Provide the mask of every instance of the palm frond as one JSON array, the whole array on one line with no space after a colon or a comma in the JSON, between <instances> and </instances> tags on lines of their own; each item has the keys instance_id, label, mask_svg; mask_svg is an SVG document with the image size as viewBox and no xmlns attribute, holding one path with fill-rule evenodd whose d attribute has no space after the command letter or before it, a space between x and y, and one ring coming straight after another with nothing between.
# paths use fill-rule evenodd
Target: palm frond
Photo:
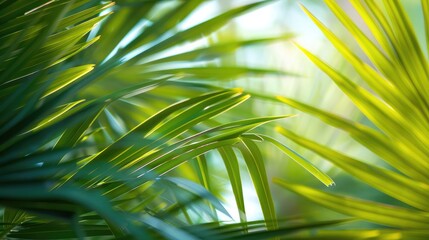
<instances>
[{"instance_id":1,"label":"palm frond","mask_svg":"<svg viewBox=\"0 0 429 240\"><path fill-rule=\"evenodd\" d=\"M368 88L353 82L352 77L343 75L340 70L334 69L322 60L303 48L299 47L308 57L313 62L334 81L337 85L353 102L366 117L372 121L373 126L350 120L290 98L278 97L279 101L312 115L330 125L342 130L377 155L387 163L389 167L383 167L354 158L305 138L289 130L278 127L278 132L295 142L323 157L361 181L401 202L399 206L333 194L276 179L275 182L285 188L321 205L341 213L397 229L392 232L377 229L377 238L406 236L412 239L421 239L427 237L425 222L428 215L427 202L429 198L427 194L428 186L428 152L426 135L428 130L427 101L427 76L428 72L426 55L419 44L414 30L403 7L399 1L386 1L378 2L362 0L350 1L365 22L375 39L364 33L339 5L334 1L326 0L326 4L357 42L370 62L356 55L351 48L307 10L303 9L344 57L354 68L362 80L367 84ZM325 234L321 232L317 236L322 239L328 236L363 236L365 232L351 232L338 230ZM423 8L426 14L427 2L422 0Z\"/></svg>"},{"instance_id":2,"label":"palm frond","mask_svg":"<svg viewBox=\"0 0 429 240\"><path fill-rule=\"evenodd\" d=\"M89 0L45 1L6 1L0 1L0 87L0 143L0 203L4 208L0 237L8 239L32 238L47 239L88 238L115 239L199 239L210 231L218 239L234 237L253 227L261 234L270 232L268 236L277 236L294 231L278 229L274 207L262 156L254 139L245 134L259 126L289 116L258 117L229 121L220 117L244 103L251 96L239 89L222 89L203 84L208 81L232 80L245 75L290 74L279 70L217 64L214 60L244 46L286 39L291 35L257 39L240 39L192 48L178 53L177 48L196 40L204 40L233 19L270 1L257 2L231 9L194 26L183 28L180 24L205 2L197 0L164 2L160 1L119 1L115 3ZM189 181L182 175L172 177L179 166L187 162L198 160L205 186L210 187L207 178L211 171L205 164L207 153L217 151L226 165L241 216L241 224L233 225L230 233L224 235L215 227L228 226L218 219L217 213L229 214L217 197L198 184ZM245 160L257 192L266 222L247 222L237 159L241 157ZM200 230L189 225L208 222L216 226ZM320 223L321 227L341 222ZM249 237L258 238L258 234L254 231Z\"/></svg>"}]
</instances>

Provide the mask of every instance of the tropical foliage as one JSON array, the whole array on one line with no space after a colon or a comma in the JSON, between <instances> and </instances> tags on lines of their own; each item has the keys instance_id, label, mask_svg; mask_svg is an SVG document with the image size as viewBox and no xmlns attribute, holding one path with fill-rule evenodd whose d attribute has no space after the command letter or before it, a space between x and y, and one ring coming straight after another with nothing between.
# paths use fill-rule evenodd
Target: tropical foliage
<instances>
[{"instance_id":1,"label":"tropical foliage","mask_svg":"<svg viewBox=\"0 0 429 240\"><path fill-rule=\"evenodd\" d=\"M360 181L397 200L388 203L335 194L278 179L274 180L277 184L314 202L343 214L378 224L374 229L318 232L317 238L330 239L343 239L347 238L360 239L427 239L429 219L428 205L429 197L427 133L428 129L428 104L429 100L427 92L429 72L427 59L429 38L421 45L411 22L400 2L396 0L375 1L357 0L349 1L365 23L365 29L369 29L371 33L365 32L334 0L328 0L324 2L356 41L365 55L361 56L335 34L304 7L304 10L335 47L352 66L362 82L353 81L357 77L345 75L339 70L333 68L323 60L298 45L312 62L331 78L335 83L353 102L372 124L354 121L290 98L278 97L278 100L302 111L308 113L345 132L362 145L380 157L385 164L368 163L365 159L358 159L298 135L289 129L277 128L279 133L325 158ZM429 21L429 1L422 0L420 5L423 11L425 31L428 37Z\"/></svg>"},{"instance_id":2,"label":"tropical foliage","mask_svg":"<svg viewBox=\"0 0 429 240\"><path fill-rule=\"evenodd\" d=\"M208 37L232 19L269 1L257 2L231 9L191 27L183 26L185 19L206 1L199 0L179 1L127 1L107 2L84 0L45 1L6 0L0 2L1 63L0 150L0 205L4 206L1 239L62 239L66 238L127 239L149 239L153 238L184 239L266 238L290 233L301 229L334 224L342 221L331 221L313 224L298 224L280 228L277 219L261 152L257 144L266 138L294 157L294 153L272 138L258 136L250 132L257 126L289 116L238 118L234 110L251 96L242 90L216 87L208 82L231 80L243 75L288 74L279 70L259 69L233 65L220 65L215 60L241 47L289 38L290 35L269 38L210 43ZM230 215L211 191L206 152L218 152L226 167L240 216L240 223L226 225L220 222L218 214ZM265 221L247 222L238 159L243 157L254 184ZM330 179L307 162L299 159L305 167L325 178L325 183L330 184ZM205 44L194 43L191 49L184 47L197 39ZM196 176L201 185L189 180L190 176ZM180 168L183 163L189 167Z\"/></svg>"},{"instance_id":3,"label":"tropical foliage","mask_svg":"<svg viewBox=\"0 0 429 240\"><path fill-rule=\"evenodd\" d=\"M307 10L303 9L354 69L353 75L333 67L303 47L298 46L350 99L366 118L353 120L288 97L266 95L260 92L234 87L230 82L245 76L288 76L292 74L278 69L249 67L224 60L240 48L291 39L291 34L254 39L222 38L219 31L236 17L271 3L271 1L250 1L206 17L203 21L190 24L188 20L203 7L216 1L192 0L157 1L153 0L119 0L114 2L94 0L2 0L0 4L0 185L0 239L271 239L279 237L283 239L427 239L429 222L429 168L427 143L429 110L428 80L429 30L429 2L421 0L427 41L422 44L399 0L349 0L365 23L364 29L334 0L324 2L361 47L362 54L327 27ZM288 218L277 213L266 166L267 146L274 147L327 186L333 186L333 180L301 155L290 148L287 138L321 156L370 187L390 197L389 201L359 198L326 191L290 182L283 177L275 178L274 183L324 207L343 213L344 217L310 221L304 217ZM348 134L359 144L379 157L380 162L359 158L307 138L281 123L292 115L259 116L248 108L254 98L271 103L282 103L307 113ZM249 221L242 164L251 180L263 217L260 221ZM223 171L233 196L238 221L233 221L222 200L225 189L220 189L213 175ZM372 223L365 228L355 229L356 221ZM276 134L271 133L277 123Z\"/></svg>"}]
</instances>

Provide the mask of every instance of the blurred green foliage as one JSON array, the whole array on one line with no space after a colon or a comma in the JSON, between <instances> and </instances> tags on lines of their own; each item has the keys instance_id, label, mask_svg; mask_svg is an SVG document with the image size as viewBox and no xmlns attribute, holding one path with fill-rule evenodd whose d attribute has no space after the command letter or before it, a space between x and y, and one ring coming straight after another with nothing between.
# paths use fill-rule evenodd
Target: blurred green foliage
<instances>
[{"instance_id":1,"label":"blurred green foliage","mask_svg":"<svg viewBox=\"0 0 429 240\"><path fill-rule=\"evenodd\" d=\"M426 146L428 102L427 31L428 1L407 1L405 7L397 0L303 1L304 10L300 16L294 9L299 5L294 1L119 0L115 2L92 0L47 1L3 0L0 4L0 200L1 212L0 239L278 239L426 239L428 235L428 150ZM310 46L311 42L286 32L283 28L294 30L294 17L302 20L305 12L308 22L297 24L298 28L317 26L332 44L338 53L326 47L318 50ZM264 16L270 7L280 14L289 13L291 22L284 25L283 18L277 16L274 34L259 33L243 34L244 21L253 26L256 14ZM333 81L334 85L301 59L305 55ZM236 18L255 10L254 16L237 22ZM277 65L270 61L280 56L287 61ZM407 13L421 7L423 11L408 18ZM284 188L307 199L288 194ZM319 19L329 23L327 28Z\"/></svg>"}]
</instances>

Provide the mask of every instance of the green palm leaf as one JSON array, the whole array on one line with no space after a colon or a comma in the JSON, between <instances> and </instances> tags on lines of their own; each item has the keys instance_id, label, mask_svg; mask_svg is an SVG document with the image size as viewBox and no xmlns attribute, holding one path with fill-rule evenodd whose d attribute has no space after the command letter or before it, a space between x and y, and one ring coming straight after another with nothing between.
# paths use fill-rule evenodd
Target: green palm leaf
<instances>
[{"instance_id":1,"label":"green palm leaf","mask_svg":"<svg viewBox=\"0 0 429 240\"><path fill-rule=\"evenodd\" d=\"M210 61L232 53L240 47L287 39L288 34L277 37L223 42L178 53L172 51L181 44L207 38L233 19L270 1L257 2L231 9L194 26L182 30L178 26L205 1L175 1L169 5L162 1L132 1L102 2L93 0L37 1L0 1L0 86L0 125L0 205L4 207L1 237L7 239L62 239L67 238L94 239L201 239L207 231L220 238L222 229L210 228L198 231L189 226L195 222L222 225L215 211L229 215L220 200L201 186L188 180L179 170L181 165L198 159L204 186L209 187L208 175L212 172L206 161L209 152L219 151L229 173L238 208L241 212L241 223L233 226L235 234L253 226L246 219L238 161L233 148L240 149L251 174L267 223L258 225L258 232L276 236L290 232L277 230L275 211L262 157L255 142L243 135L259 126L289 116L257 117L231 120L221 117L239 107L251 96L239 89L224 89L202 84L201 81L231 80L248 75L284 75L289 73L277 70L231 65L212 65Z\"/></svg>"},{"instance_id":2,"label":"green palm leaf","mask_svg":"<svg viewBox=\"0 0 429 240\"><path fill-rule=\"evenodd\" d=\"M319 118L326 123L342 130L381 158L390 166L382 167L353 158L344 153L332 149L300 136L289 130L279 127L278 132L290 139L330 161L356 178L406 204L406 206L387 205L376 201L370 201L328 193L308 187L289 183L277 178L275 182L285 188L321 205L344 214L398 229L391 232L377 231L375 237L380 238L399 237L399 233L408 239L422 239L428 236L425 224L428 213L427 203L429 199L427 191L429 185L427 171L429 164L427 160L428 153L426 136L428 132L427 119L427 77L428 71L426 58L406 13L399 1L384 1L378 2L362 0L350 1L365 22L375 39L364 33L339 5L334 1L327 0L325 3L354 38L366 55L370 62L354 53L352 49L307 10L303 9L342 55L351 64L368 88L352 81L352 76L346 76L303 48L299 47L307 56L314 63L334 81L337 85L375 126L367 126L363 123L347 119L290 98L278 97L277 100ZM315 239L331 236L364 236L367 232L332 231L326 234L320 232ZM422 1L423 10L427 13L427 1ZM411 233L416 229L422 229L417 233Z\"/></svg>"}]
</instances>

